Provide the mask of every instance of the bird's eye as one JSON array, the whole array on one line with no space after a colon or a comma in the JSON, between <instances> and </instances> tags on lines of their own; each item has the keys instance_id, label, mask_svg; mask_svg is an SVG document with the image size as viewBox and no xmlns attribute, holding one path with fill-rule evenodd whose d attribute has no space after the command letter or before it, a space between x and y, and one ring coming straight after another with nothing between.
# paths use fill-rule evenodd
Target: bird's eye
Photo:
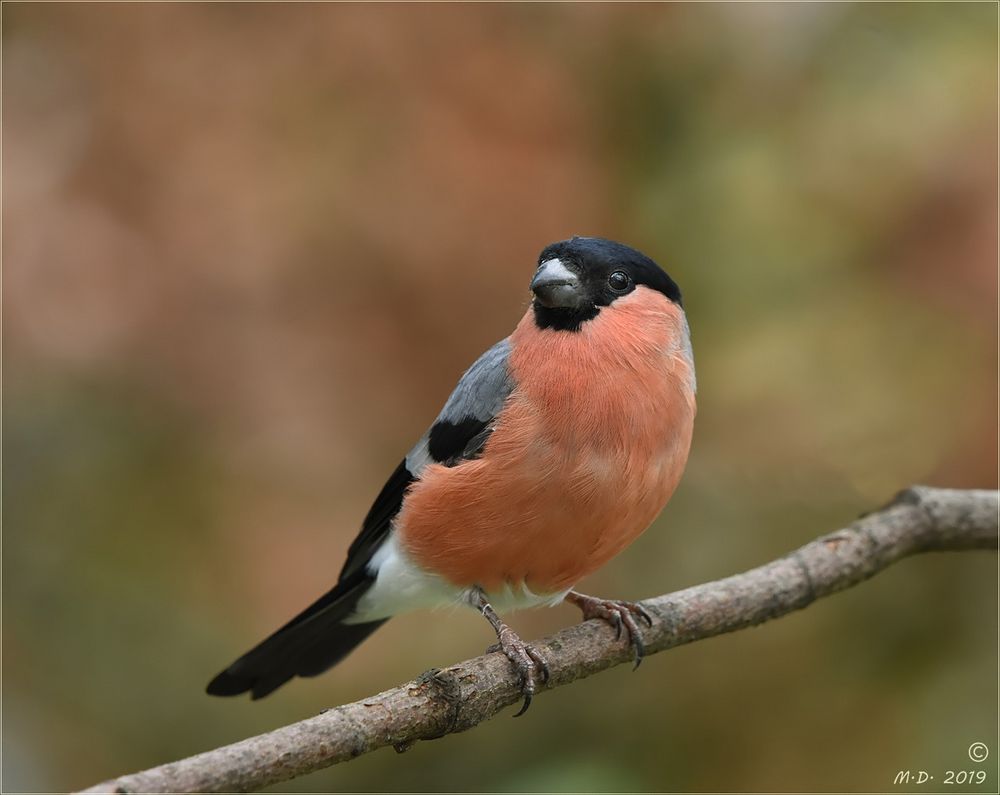
<instances>
[{"instance_id":1,"label":"bird's eye","mask_svg":"<svg viewBox=\"0 0 1000 795\"><path fill-rule=\"evenodd\" d=\"M608 279L609 286L617 292L625 291L631 285L631 279L624 271L616 271L611 273Z\"/></svg>"}]
</instances>

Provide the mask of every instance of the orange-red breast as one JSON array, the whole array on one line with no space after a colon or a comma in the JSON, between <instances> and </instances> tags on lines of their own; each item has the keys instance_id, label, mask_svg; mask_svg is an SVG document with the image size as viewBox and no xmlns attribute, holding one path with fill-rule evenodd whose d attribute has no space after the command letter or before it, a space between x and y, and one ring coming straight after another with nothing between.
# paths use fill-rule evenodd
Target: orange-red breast
<instances>
[{"instance_id":1,"label":"orange-red breast","mask_svg":"<svg viewBox=\"0 0 1000 795\"><path fill-rule=\"evenodd\" d=\"M533 302L511 335L488 350L464 374L434 423L390 476L370 510L333 589L213 679L206 690L212 695L266 695L293 677L317 675L339 661L391 616L413 609L463 602L481 611L494 627L502 650L523 675L525 708L547 670L541 656L513 633L494 611L569 601L581 607L586 617L601 617L626 630L641 660L641 631L636 620L650 620L639 604L584 596L572 588L624 549L651 523L673 493L685 467L693 430L696 382L688 325L677 285L654 261L628 246L604 239L575 237L544 248L532 282Z\"/></svg>"}]
</instances>

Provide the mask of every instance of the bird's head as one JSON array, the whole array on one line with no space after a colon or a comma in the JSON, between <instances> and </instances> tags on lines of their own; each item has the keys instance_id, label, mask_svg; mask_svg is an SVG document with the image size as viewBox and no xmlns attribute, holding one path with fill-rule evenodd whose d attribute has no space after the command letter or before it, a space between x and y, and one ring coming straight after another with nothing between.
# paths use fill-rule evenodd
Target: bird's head
<instances>
[{"instance_id":1,"label":"bird's head","mask_svg":"<svg viewBox=\"0 0 1000 795\"><path fill-rule=\"evenodd\" d=\"M539 257L539 265L530 286L534 294L533 305L536 323L541 328L571 331L578 331L583 323L596 317L603 308L641 288L655 290L680 307L682 301L679 287L653 260L631 247L607 239L588 237L575 237L545 247Z\"/></svg>"}]
</instances>

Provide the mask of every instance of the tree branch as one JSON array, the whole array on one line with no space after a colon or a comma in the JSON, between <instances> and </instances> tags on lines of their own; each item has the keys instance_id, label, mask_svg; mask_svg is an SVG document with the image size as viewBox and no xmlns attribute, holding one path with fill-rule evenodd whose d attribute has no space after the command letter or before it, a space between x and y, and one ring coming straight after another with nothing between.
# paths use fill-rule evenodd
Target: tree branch
<instances>
[{"instance_id":1,"label":"tree branch","mask_svg":"<svg viewBox=\"0 0 1000 795\"><path fill-rule=\"evenodd\" d=\"M805 607L819 598L860 583L904 557L926 551L996 549L998 544L998 492L914 487L901 492L892 503L831 534L820 537L780 559L738 575L643 601L655 623L643 633L648 654L765 622ZM390 745L401 751L414 743L469 729L521 699L518 679L504 655L491 653L441 670L433 669L402 686L279 729L182 760L104 782L84 792L195 792L248 791L300 776ZM534 644L547 659L552 674L546 689L564 685L632 659L630 644L615 641L609 624L594 620L570 627Z\"/></svg>"}]
</instances>

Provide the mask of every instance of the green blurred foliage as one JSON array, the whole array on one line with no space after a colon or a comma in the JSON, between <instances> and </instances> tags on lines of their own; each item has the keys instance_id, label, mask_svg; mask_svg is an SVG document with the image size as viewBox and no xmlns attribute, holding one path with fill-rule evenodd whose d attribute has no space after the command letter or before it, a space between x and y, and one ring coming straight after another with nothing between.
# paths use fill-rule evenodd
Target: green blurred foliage
<instances>
[{"instance_id":1,"label":"green blurred foliage","mask_svg":"<svg viewBox=\"0 0 1000 795\"><path fill-rule=\"evenodd\" d=\"M579 232L627 240L663 262L684 289L699 370L699 414L689 471L670 507L634 548L586 584L588 591L636 598L727 575L763 562L876 506L908 483L997 487L996 6L989 4L798 4L615 5L4 5L4 279L3 790L64 790L206 749L313 714L482 651L491 632L472 611L416 614L392 621L333 673L292 684L262 703L210 699L201 692L210 675L329 587L369 501L475 355L511 329L524 308L535 255L547 243ZM966 553L907 561L866 584L770 625L677 650L545 695L516 725L506 717L398 756L384 751L282 786L285 790L533 791L888 790L897 770L967 768L966 747L976 739L990 744L988 792L997 784L997 559ZM529 637L577 620L573 610L518 613L513 624Z\"/></svg>"}]
</instances>

